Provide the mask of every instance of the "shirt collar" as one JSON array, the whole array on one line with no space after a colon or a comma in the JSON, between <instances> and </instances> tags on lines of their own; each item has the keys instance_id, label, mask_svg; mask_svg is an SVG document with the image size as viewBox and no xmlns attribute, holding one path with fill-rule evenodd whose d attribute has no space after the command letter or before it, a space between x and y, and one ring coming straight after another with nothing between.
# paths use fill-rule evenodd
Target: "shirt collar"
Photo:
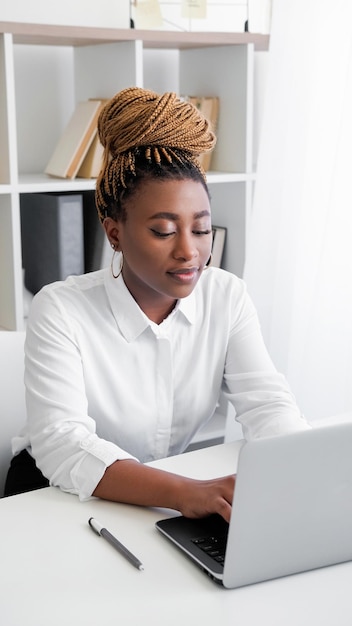
<instances>
[{"instance_id":1,"label":"shirt collar","mask_svg":"<svg viewBox=\"0 0 352 626\"><path fill-rule=\"evenodd\" d=\"M106 269L104 281L107 294L113 314L121 332L127 341L130 342L134 340L148 328L152 324L142 311L130 293L125 284L121 274L116 280L112 276L109 268ZM192 325L195 321L196 308L195 295L193 291L189 296L180 300L177 306L174 317L175 319L180 313Z\"/></svg>"},{"instance_id":2,"label":"shirt collar","mask_svg":"<svg viewBox=\"0 0 352 626\"><path fill-rule=\"evenodd\" d=\"M184 316L190 324L194 324L196 319L196 296L194 290L188 297L182 298L179 302L179 310Z\"/></svg>"}]
</instances>

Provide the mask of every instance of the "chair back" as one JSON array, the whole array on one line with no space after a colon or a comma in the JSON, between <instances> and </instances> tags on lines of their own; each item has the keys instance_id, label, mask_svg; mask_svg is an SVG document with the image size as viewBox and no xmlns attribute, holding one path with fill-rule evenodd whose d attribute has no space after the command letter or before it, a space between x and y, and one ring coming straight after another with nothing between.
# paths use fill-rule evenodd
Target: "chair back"
<instances>
[{"instance_id":1,"label":"chair back","mask_svg":"<svg viewBox=\"0 0 352 626\"><path fill-rule=\"evenodd\" d=\"M24 344L25 332L7 331L0 331L0 497L4 496L3 495L6 476L12 455L11 448L11 440L13 436L17 435L26 419L25 399L24 376Z\"/></svg>"}]
</instances>

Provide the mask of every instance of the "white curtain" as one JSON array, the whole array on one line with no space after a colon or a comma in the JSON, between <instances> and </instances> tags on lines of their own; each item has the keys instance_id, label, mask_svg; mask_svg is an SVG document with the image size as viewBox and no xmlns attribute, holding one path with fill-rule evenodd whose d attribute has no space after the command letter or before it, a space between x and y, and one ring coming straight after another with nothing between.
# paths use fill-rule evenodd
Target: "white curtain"
<instances>
[{"instance_id":1,"label":"white curtain","mask_svg":"<svg viewBox=\"0 0 352 626\"><path fill-rule=\"evenodd\" d=\"M299 404L308 419L312 420L352 410L352 0L274 0L273 7L267 88L259 153L253 210L248 225L248 242L244 277L258 310L266 343L276 365L287 377Z\"/></svg>"}]
</instances>

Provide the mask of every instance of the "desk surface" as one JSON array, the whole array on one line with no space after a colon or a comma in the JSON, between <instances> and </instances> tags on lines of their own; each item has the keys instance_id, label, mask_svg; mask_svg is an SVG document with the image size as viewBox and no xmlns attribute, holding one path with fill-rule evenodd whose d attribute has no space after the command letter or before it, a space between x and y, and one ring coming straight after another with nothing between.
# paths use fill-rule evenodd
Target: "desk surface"
<instances>
[{"instance_id":1,"label":"desk surface","mask_svg":"<svg viewBox=\"0 0 352 626\"><path fill-rule=\"evenodd\" d=\"M226 590L217 585L158 533L154 527L155 521L173 512L157 509L149 509L106 502L96 499L81 503L76 496L65 494L54 487L0 500L1 561L0 610L1 623L5 626L71 626L79 624L86 626L108 626L122 623L128 625L166 626L197 624L229 626L352 626L352 562L234 590ZM194 477L215 477L235 471L240 443L235 442L201 450L151 464L165 469ZM145 568L142 572L133 567L103 539L92 532L87 523L90 516L95 517L141 559Z\"/></svg>"}]
</instances>

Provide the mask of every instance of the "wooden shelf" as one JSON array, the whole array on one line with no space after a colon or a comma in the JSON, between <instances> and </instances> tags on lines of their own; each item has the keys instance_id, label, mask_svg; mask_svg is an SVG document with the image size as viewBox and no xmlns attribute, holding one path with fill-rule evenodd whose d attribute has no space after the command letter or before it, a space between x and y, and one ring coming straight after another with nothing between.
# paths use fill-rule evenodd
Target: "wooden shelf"
<instances>
[{"instance_id":1,"label":"wooden shelf","mask_svg":"<svg viewBox=\"0 0 352 626\"><path fill-rule=\"evenodd\" d=\"M36 24L12 22L0 22L0 32L13 34L14 43L29 44L67 46L84 46L105 43L142 40L145 48L155 48L184 49L214 46L222 46L253 43L256 50L267 50L269 45L269 35L249 33L217 32L184 32L164 30L157 31L153 30L119 29L84 27Z\"/></svg>"},{"instance_id":2,"label":"wooden shelf","mask_svg":"<svg viewBox=\"0 0 352 626\"><path fill-rule=\"evenodd\" d=\"M19 174L18 184L0 184L0 195L9 193L13 191L20 193L39 193L62 192L77 192L95 189L96 179L84 179L80 178L70 179L63 179L51 177L43 173L34 173L32 174ZM208 171L207 176L208 184L215 184L249 182L255 181L255 173L239 173Z\"/></svg>"},{"instance_id":3,"label":"wooden shelf","mask_svg":"<svg viewBox=\"0 0 352 626\"><path fill-rule=\"evenodd\" d=\"M96 189L95 188L96 179L81 179L83 178L68 179L54 178L43 173L41 174L23 174L19 175L18 190L19 193L38 193L61 192L76 192Z\"/></svg>"},{"instance_id":4,"label":"wooden shelf","mask_svg":"<svg viewBox=\"0 0 352 626\"><path fill-rule=\"evenodd\" d=\"M20 174L17 187L19 193L48 192L91 190L95 188L96 179L85 179L81 178L69 179L64 179L51 177L43 173L34 174ZM219 172L217 171L209 171L207 174L207 180L209 184L221 184L225 183L254 181L255 175L251 173ZM0 185L0 194L1 190L2 185ZM8 184L3 186L7 188Z\"/></svg>"}]
</instances>

